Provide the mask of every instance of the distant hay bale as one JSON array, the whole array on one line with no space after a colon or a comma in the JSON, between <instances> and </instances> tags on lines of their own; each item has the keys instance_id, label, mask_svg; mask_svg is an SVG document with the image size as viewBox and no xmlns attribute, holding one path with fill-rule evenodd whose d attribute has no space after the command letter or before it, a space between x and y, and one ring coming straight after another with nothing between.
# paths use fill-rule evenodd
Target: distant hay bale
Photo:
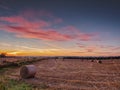
<instances>
[{"instance_id":1,"label":"distant hay bale","mask_svg":"<svg viewBox=\"0 0 120 90\"><path fill-rule=\"evenodd\" d=\"M103 61L99 60L96 62L101 64L102 62Z\"/></svg>"},{"instance_id":2,"label":"distant hay bale","mask_svg":"<svg viewBox=\"0 0 120 90\"><path fill-rule=\"evenodd\" d=\"M91 60L91 62L94 62L94 60Z\"/></svg>"},{"instance_id":3,"label":"distant hay bale","mask_svg":"<svg viewBox=\"0 0 120 90\"><path fill-rule=\"evenodd\" d=\"M21 66L20 74L21 78L27 79L28 78L34 78L36 73L36 67L33 65L26 65L22 67Z\"/></svg>"}]
</instances>

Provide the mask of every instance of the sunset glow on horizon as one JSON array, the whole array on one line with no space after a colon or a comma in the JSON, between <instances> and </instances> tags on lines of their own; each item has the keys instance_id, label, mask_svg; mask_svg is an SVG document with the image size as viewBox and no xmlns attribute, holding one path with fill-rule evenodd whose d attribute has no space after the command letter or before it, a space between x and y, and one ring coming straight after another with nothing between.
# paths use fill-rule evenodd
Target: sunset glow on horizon
<instances>
[{"instance_id":1,"label":"sunset glow on horizon","mask_svg":"<svg viewBox=\"0 0 120 90\"><path fill-rule=\"evenodd\" d=\"M10 56L65 56L120 56L120 21L119 17L120 15L119 8L120 10L119 2L114 1L110 0L109 2L103 0L99 1L93 0L77 0L73 1L73 0L68 1L62 0L0 0L0 53L5 52Z\"/></svg>"}]
</instances>

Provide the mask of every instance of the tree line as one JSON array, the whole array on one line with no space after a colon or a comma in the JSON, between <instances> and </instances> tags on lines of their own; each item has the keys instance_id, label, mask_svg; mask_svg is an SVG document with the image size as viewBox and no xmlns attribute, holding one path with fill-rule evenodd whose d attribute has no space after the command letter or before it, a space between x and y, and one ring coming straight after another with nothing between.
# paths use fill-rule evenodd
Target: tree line
<instances>
[{"instance_id":1,"label":"tree line","mask_svg":"<svg viewBox=\"0 0 120 90\"><path fill-rule=\"evenodd\" d=\"M1 53L0 56L2 58L6 57L6 53Z\"/></svg>"}]
</instances>

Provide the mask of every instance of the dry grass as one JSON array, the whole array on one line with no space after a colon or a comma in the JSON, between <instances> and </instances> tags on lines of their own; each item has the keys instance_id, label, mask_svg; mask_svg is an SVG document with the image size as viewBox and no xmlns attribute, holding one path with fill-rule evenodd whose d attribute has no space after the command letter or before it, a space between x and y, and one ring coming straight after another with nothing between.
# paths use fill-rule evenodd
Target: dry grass
<instances>
[{"instance_id":1,"label":"dry grass","mask_svg":"<svg viewBox=\"0 0 120 90\"><path fill-rule=\"evenodd\" d=\"M34 63L37 67L38 68L36 78L29 79L25 79L22 81L29 83L29 84L33 84L37 89L35 90L42 90L37 88L43 88L43 90L120 90L120 60L107 60L102 62L104 63L100 64L95 61L93 62L87 60L85 61L75 59L77 60L63 60L59 59L55 60L49 59L50 60L45 60ZM20 68L16 69L14 69L10 75L8 75L9 78L20 79L19 74L19 70Z\"/></svg>"}]
</instances>

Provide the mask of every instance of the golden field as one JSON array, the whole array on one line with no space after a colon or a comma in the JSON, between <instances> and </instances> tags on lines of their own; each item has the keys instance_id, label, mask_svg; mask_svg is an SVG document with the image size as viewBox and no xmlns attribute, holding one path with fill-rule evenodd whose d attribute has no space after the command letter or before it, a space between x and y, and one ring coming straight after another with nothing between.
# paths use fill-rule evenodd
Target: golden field
<instances>
[{"instance_id":1,"label":"golden field","mask_svg":"<svg viewBox=\"0 0 120 90\"><path fill-rule=\"evenodd\" d=\"M54 58L42 60L39 61L31 63L34 64L37 68L37 73L35 77L36 78L25 79L21 79L20 74L20 67L12 68L2 74L8 78L24 82L33 86L32 90L120 90L120 60L102 60L102 63L98 63L97 61L99 60L94 60L94 62L91 62L91 60L72 59L65 59L59 58L61 59L52 59ZM25 90L27 90L26 88Z\"/></svg>"}]
</instances>

